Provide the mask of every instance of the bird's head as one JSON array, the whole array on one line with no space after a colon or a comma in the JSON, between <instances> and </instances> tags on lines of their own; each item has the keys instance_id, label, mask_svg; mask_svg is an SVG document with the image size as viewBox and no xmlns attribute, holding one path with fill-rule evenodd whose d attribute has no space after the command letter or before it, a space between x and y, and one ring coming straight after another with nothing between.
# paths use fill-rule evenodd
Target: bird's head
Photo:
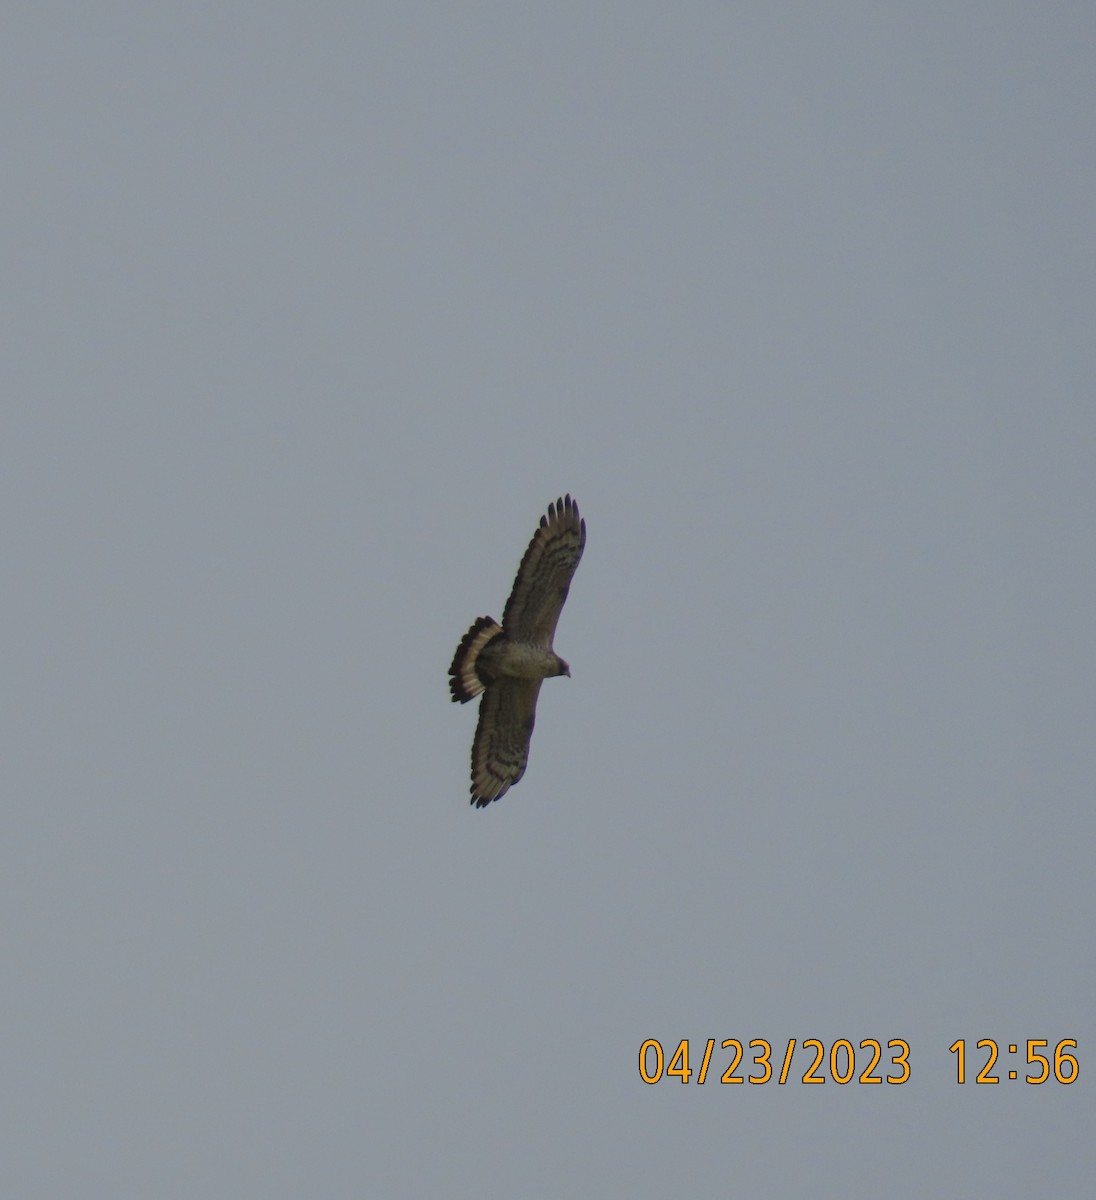
<instances>
[{"instance_id":1,"label":"bird's head","mask_svg":"<svg viewBox=\"0 0 1096 1200\"><path fill-rule=\"evenodd\" d=\"M568 663L557 655L557 675L570 677L571 673Z\"/></svg>"}]
</instances>

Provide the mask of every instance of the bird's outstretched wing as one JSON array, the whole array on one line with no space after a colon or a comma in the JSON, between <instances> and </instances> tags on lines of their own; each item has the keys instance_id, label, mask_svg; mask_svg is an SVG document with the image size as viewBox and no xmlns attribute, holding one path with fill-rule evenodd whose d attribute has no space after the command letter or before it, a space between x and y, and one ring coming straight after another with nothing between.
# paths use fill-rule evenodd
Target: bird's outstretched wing
<instances>
[{"instance_id":1,"label":"bird's outstretched wing","mask_svg":"<svg viewBox=\"0 0 1096 1200\"><path fill-rule=\"evenodd\" d=\"M499 798L522 777L527 765L530 741L535 721L535 708L542 680L503 678L488 684L481 697L478 721L472 749L472 803L477 807L482 807Z\"/></svg>"},{"instance_id":2,"label":"bird's outstretched wing","mask_svg":"<svg viewBox=\"0 0 1096 1200\"><path fill-rule=\"evenodd\" d=\"M550 505L522 558L513 587L505 608L502 623L506 636L515 641L551 644L560 613L585 545L586 530L577 505L568 494Z\"/></svg>"}]
</instances>

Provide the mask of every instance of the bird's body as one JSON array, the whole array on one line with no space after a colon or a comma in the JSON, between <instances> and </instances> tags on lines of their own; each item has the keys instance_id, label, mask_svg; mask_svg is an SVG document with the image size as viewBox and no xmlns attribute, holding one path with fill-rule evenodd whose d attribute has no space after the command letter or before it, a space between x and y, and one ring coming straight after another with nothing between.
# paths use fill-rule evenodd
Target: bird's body
<instances>
[{"instance_id":1,"label":"bird's body","mask_svg":"<svg viewBox=\"0 0 1096 1200\"><path fill-rule=\"evenodd\" d=\"M568 664L555 653L552 644L558 617L585 545L585 524L569 494L550 505L524 555L500 624L489 617L478 617L461 641L449 670L452 700L464 703L483 693L472 753L472 803L481 808L501 796L522 777L526 767L539 690L544 678L570 674Z\"/></svg>"},{"instance_id":2,"label":"bird's body","mask_svg":"<svg viewBox=\"0 0 1096 1200\"><path fill-rule=\"evenodd\" d=\"M541 680L552 676L570 673L566 664L553 652L535 644L510 642L504 638L485 646L477 661L477 672L482 679L496 679L504 677L526 680Z\"/></svg>"}]
</instances>

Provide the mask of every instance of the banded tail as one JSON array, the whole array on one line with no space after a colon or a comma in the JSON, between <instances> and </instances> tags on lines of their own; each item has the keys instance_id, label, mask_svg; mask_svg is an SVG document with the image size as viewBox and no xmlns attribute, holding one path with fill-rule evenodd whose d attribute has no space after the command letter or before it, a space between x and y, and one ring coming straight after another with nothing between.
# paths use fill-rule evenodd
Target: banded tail
<instances>
[{"instance_id":1,"label":"banded tail","mask_svg":"<svg viewBox=\"0 0 1096 1200\"><path fill-rule=\"evenodd\" d=\"M484 690L484 684L477 671L477 660L481 652L490 642L503 633L502 626L487 616L476 619L459 644L449 671L452 696L454 702L464 703L474 698Z\"/></svg>"}]
</instances>

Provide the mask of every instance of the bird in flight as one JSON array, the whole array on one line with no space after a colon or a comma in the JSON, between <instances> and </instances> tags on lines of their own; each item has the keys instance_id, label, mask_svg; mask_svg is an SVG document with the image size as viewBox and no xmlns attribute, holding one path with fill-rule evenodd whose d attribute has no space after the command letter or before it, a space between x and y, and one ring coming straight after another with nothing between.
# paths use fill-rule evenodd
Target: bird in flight
<instances>
[{"instance_id":1,"label":"bird in flight","mask_svg":"<svg viewBox=\"0 0 1096 1200\"><path fill-rule=\"evenodd\" d=\"M550 504L523 556L500 624L490 617L478 617L460 642L449 670L452 701L464 703L482 693L477 726L472 748L471 803L481 808L496 800L521 779L526 769L538 695L544 678L570 674L569 665L553 650L553 638L560 613L584 549L586 530L577 505L569 494Z\"/></svg>"}]
</instances>

